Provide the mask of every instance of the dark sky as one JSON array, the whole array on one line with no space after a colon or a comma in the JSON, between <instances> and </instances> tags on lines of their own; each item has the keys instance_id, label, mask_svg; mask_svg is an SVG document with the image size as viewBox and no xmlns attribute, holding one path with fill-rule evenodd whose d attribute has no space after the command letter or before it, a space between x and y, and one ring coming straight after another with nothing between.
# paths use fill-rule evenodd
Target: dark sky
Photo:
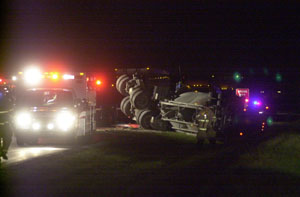
<instances>
[{"instance_id":1,"label":"dark sky","mask_svg":"<svg viewBox=\"0 0 300 197\"><path fill-rule=\"evenodd\" d=\"M184 69L191 68L223 70L246 67L299 67L300 18L299 5L290 3L269 3L272 1L260 1L253 3L217 3L210 1L132 1L68 0L52 0L46 1L38 0L11 0L6 5L2 18L4 29L1 33L2 42L1 57L1 65L8 69L24 66L30 63L45 65L56 64L83 70L99 70L109 67L173 67L180 66Z\"/></svg>"}]
</instances>

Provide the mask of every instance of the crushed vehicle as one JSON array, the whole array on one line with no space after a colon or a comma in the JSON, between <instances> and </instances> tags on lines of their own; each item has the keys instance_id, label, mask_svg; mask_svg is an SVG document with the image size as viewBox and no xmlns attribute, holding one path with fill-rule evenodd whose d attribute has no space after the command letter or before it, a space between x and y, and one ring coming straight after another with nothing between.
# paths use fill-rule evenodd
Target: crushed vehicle
<instances>
[{"instance_id":1,"label":"crushed vehicle","mask_svg":"<svg viewBox=\"0 0 300 197\"><path fill-rule=\"evenodd\" d=\"M125 115L134 120L144 129L152 129L165 131L172 130L197 136L198 145L202 145L204 141L208 141L213 144L218 140L225 141L231 140L235 137L243 137L257 134L264 131L267 126L268 113L269 107L260 95L255 94L251 95L250 89L245 87L230 87L222 88L216 85L208 84L202 85L187 85L180 82L176 83L175 88L171 89L170 78L164 75L154 77L144 72L128 72L119 76L116 82L116 88L124 97L120 104L120 108Z\"/></svg>"}]
</instances>

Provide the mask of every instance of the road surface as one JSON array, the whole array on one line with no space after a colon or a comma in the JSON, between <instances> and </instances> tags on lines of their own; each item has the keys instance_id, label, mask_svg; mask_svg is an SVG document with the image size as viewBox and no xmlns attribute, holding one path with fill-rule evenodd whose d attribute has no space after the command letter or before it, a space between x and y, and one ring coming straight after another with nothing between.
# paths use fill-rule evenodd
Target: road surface
<instances>
[{"instance_id":1,"label":"road surface","mask_svg":"<svg viewBox=\"0 0 300 197\"><path fill-rule=\"evenodd\" d=\"M3 166L8 166L12 165L32 159L38 157L56 153L68 150L73 146L69 145L52 145L46 144L41 143L41 145L24 147L19 147L16 143L14 136L13 139L12 143L8 152L8 160L3 160L1 161Z\"/></svg>"}]
</instances>

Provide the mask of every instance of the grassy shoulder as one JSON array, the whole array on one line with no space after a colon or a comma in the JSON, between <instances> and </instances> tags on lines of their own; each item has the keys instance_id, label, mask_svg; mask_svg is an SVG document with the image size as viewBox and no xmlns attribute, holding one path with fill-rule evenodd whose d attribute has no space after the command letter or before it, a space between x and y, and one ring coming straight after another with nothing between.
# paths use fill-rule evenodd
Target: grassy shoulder
<instances>
[{"instance_id":1,"label":"grassy shoulder","mask_svg":"<svg viewBox=\"0 0 300 197\"><path fill-rule=\"evenodd\" d=\"M240 157L239 165L250 168L265 169L277 171L279 172L290 173L294 175L300 176L300 133L282 133L277 136L266 141L260 144L251 151L244 154Z\"/></svg>"},{"instance_id":2,"label":"grassy shoulder","mask_svg":"<svg viewBox=\"0 0 300 197\"><path fill-rule=\"evenodd\" d=\"M226 146L222 145L212 146L204 146L201 150L196 147L196 141L195 137L182 134L169 132L161 133L134 131L108 131L106 132L99 132L96 136L100 142L91 146L80 148L50 156L29 161L12 168L14 177L19 177L19 180L15 180L19 186L16 191L28 191L30 195L35 190L37 195L45 196L50 195L106 195L113 196L128 195L133 196L184 195L199 196L232 194L243 195L273 195L288 194L293 195L299 192L298 185L300 179L296 156L299 159L299 134L294 133L281 135L267 140L254 147L246 144L239 144L235 146Z\"/></svg>"}]
</instances>

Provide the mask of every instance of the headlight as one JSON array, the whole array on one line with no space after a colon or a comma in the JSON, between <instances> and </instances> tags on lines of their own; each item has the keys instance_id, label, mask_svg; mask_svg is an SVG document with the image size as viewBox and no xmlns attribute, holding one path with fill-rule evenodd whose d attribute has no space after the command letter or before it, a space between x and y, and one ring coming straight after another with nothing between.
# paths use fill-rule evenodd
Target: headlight
<instances>
[{"instance_id":1,"label":"headlight","mask_svg":"<svg viewBox=\"0 0 300 197\"><path fill-rule=\"evenodd\" d=\"M30 127L32 120L32 118L30 114L26 112L21 112L17 114L16 117L16 126L19 128L24 129L28 129Z\"/></svg>"},{"instance_id":2,"label":"headlight","mask_svg":"<svg viewBox=\"0 0 300 197\"><path fill-rule=\"evenodd\" d=\"M73 126L74 128L76 118L75 114L71 113L73 112L67 111L62 111L57 114L56 121L57 125L61 130L66 131L72 128Z\"/></svg>"},{"instance_id":3,"label":"headlight","mask_svg":"<svg viewBox=\"0 0 300 197\"><path fill-rule=\"evenodd\" d=\"M28 69L24 72L24 78L25 82L29 85L35 85L39 84L42 78L42 74L38 68L32 67Z\"/></svg>"},{"instance_id":4,"label":"headlight","mask_svg":"<svg viewBox=\"0 0 300 197\"><path fill-rule=\"evenodd\" d=\"M41 127L40 123L36 122L32 124L32 127L34 131L36 131L40 129Z\"/></svg>"}]
</instances>

